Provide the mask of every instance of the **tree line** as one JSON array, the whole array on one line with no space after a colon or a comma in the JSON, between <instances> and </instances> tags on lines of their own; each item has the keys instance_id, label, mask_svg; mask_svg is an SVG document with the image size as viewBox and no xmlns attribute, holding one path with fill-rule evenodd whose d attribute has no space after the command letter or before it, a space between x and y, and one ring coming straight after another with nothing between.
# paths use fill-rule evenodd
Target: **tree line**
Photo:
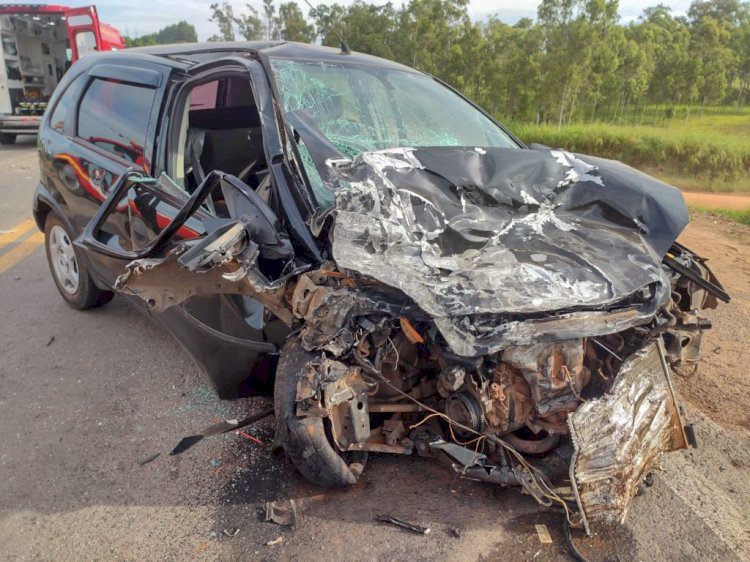
<instances>
[{"instance_id":1,"label":"tree line","mask_svg":"<svg viewBox=\"0 0 750 562\"><path fill-rule=\"evenodd\" d=\"M296 1L281 2L277 7L273 0L264 0L259 11L249 5L237 12L227 2L211 4L211 20L219 30L210 40L283 40L320 43L338 48L342 37L351 49L395 60L429 73L450 84L488 110L506 120L558 124L592 120L640 122L646 112L659 111L668 116L680 106L730 105L739 110L748 103L750 84L750 0L694 0L685 16L677 16L662 4L647 9L634 21L623 24L618 14L618 0L542 0L538 6L536 20L523 19L511 26L494 17L474 22L468 15L469 0L410 0L399 7L391 3L373 4L360 0L348 5L336 4L311 7L306 17Z\"/></svg>"},{"instance_id":2,"label":"tree line","mask_svg":"<svg viewBox=\"0 0 750 562\"><path fill-rule=\"evenodd\" d=\"M126 47L138 47L162 44L180 43L187 42L197 42L198 39L195 27L191 24L185 21L180 22L166 26L157 32L144 35L134 38L127 36L124 37Z\"/></svg>"}]
</instances>

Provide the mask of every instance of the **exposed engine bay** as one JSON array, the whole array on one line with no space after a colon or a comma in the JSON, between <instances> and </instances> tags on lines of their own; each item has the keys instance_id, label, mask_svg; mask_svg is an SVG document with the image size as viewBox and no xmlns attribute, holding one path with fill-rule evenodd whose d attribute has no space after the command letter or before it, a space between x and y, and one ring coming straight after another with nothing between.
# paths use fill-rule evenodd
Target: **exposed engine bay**
<instances>
[{"instance_id":1,"label":"exposed engine bay","mask_svg":"<svg viewBox=\"0 0 750 562\"><path fill-rule=\"evenodd\" d=\"M256 298L291 329L277 372L277 439L303 474L314 479L319 472L303 469L307 453L297 441L318 430L329 445L322 462L338 466L336 483L354 484L364 468L367 453L417 454L442 460L462 477L508 486L520 486L542 504L563 507L571 523L589 529L595 522L622 522L638 486L662 452L688 447L692 435L684 427L672 382L673 373L688 373L698 367L701 333L711 325L699 312L729 298L702 259L675 241L688 219L680 192L618 163L553 151L460 148L402 149L363 154L349 161L309 149L329 173L323 179L336 195L336 205L314 220L314 234L331 243L326 262L307 267L296 259L288 243L257 237L259 214L249 212L237 197L232 219L201 240L184 242L163 258L133 261L115 287L144 299L157 313L199 294L232 293ZM289 404L283 408L278 378L293 382ZM221 184L225 192L245 189L236 181ZM269 210L263 218L280 230Z\"/></svg>"},{"instance_id":2,"label":"exposed engine bay","mask_svg":"<svg viewBox=\"0 0 750 562\"><path fill-rule=\"evenodd\" d=\"M662 327L635 327L616 334L512 347L481 357L466 358L451 352L434 324L423 318L397 315L396 305L381 307L372 297L372 282L325 267L300 276L291 298L293 314L304 322L299 336L302 347L319 354L307 366L297 385L297 416L322 416L329 421L330 431L338 450L434 456L446 461L464 477L505 485L520 485L541 501L577 501L584 521L624 522L629 501L659 453L689 446L672 386L670 368L689 369L697 365L700 331L709 327L694 311L717 302L704 290L675 272L673 276L674 293ZM684 249L680 257L708 279L710 273ZM619 482L602 497L601 482Z\"/></svg>"}]
</instances>

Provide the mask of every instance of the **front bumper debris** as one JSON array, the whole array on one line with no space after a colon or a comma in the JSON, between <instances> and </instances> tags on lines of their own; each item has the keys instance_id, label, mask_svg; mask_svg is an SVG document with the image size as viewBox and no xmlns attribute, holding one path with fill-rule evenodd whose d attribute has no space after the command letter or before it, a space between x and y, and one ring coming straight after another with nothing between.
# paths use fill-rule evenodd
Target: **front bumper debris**
<instances>
[{"instance_id":1,"label":"front bumper debris","mask_svg":"<svg viewBox=\"0 0 750 562\"><path fill-rule=\"evenodd\" d=\"M662 452L687 448L687 442L663 349L662 341L658 338L624 362L610 391L600 398L583 403L568 419L574 450L570 471L570 478L587 533L591 522L623 523L631 500L639 484L652 467Z\"/></svg>"}]
</instances>

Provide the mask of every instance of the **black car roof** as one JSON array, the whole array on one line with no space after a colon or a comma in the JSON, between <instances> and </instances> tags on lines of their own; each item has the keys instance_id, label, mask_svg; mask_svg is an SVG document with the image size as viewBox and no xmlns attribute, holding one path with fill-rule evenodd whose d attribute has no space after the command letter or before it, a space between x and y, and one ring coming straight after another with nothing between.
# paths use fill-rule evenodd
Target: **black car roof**
<instances>
[{"instance_id":1,"label":"black car roof","mask_svg":"<svg viewBox=\"0 0 750 562\"><path fill-rule=\"evenodd\" d=\"M413 72L419 72L414 69L389 60L358 52L345 53L340 49L296 42L273 41L241 42L228 42L185 43L132 48L115 52L119 55L133 54L166 58L188 69L193 65L219 59L239 53L255 53L262 52L271 56L291 59L358 64L364 64ZM98 56L106 56L105 52Z\"/></svg>"}]
</instances>

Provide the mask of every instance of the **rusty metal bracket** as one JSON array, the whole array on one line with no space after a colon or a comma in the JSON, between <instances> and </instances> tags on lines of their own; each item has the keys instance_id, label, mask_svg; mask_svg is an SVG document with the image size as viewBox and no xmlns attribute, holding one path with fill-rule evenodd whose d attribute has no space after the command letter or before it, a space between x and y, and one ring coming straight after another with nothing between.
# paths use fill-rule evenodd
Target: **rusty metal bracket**
<instances>
[{"instance_id":1,"label":"rusty metal bracket","mask_svg":"<svg viewBox=\"0 0 750 562\"><path fill-rule=\"evenodd\" d=\"M259 301L289 327L294 321L291 311L284 304L284 286L266 290L246 277L231 281L233 270L231 264L220 264L203 273L197 273L180 267L178 263L179 252L175 252L162 259L150 259L136 260L128 264L126 272L119 276L115 283L115 290L140 297L146 302L150 309L159 312L184 302L191 297L199 295L224 294L235 294L249 296Z\"/></svg>"}]
</instances>

